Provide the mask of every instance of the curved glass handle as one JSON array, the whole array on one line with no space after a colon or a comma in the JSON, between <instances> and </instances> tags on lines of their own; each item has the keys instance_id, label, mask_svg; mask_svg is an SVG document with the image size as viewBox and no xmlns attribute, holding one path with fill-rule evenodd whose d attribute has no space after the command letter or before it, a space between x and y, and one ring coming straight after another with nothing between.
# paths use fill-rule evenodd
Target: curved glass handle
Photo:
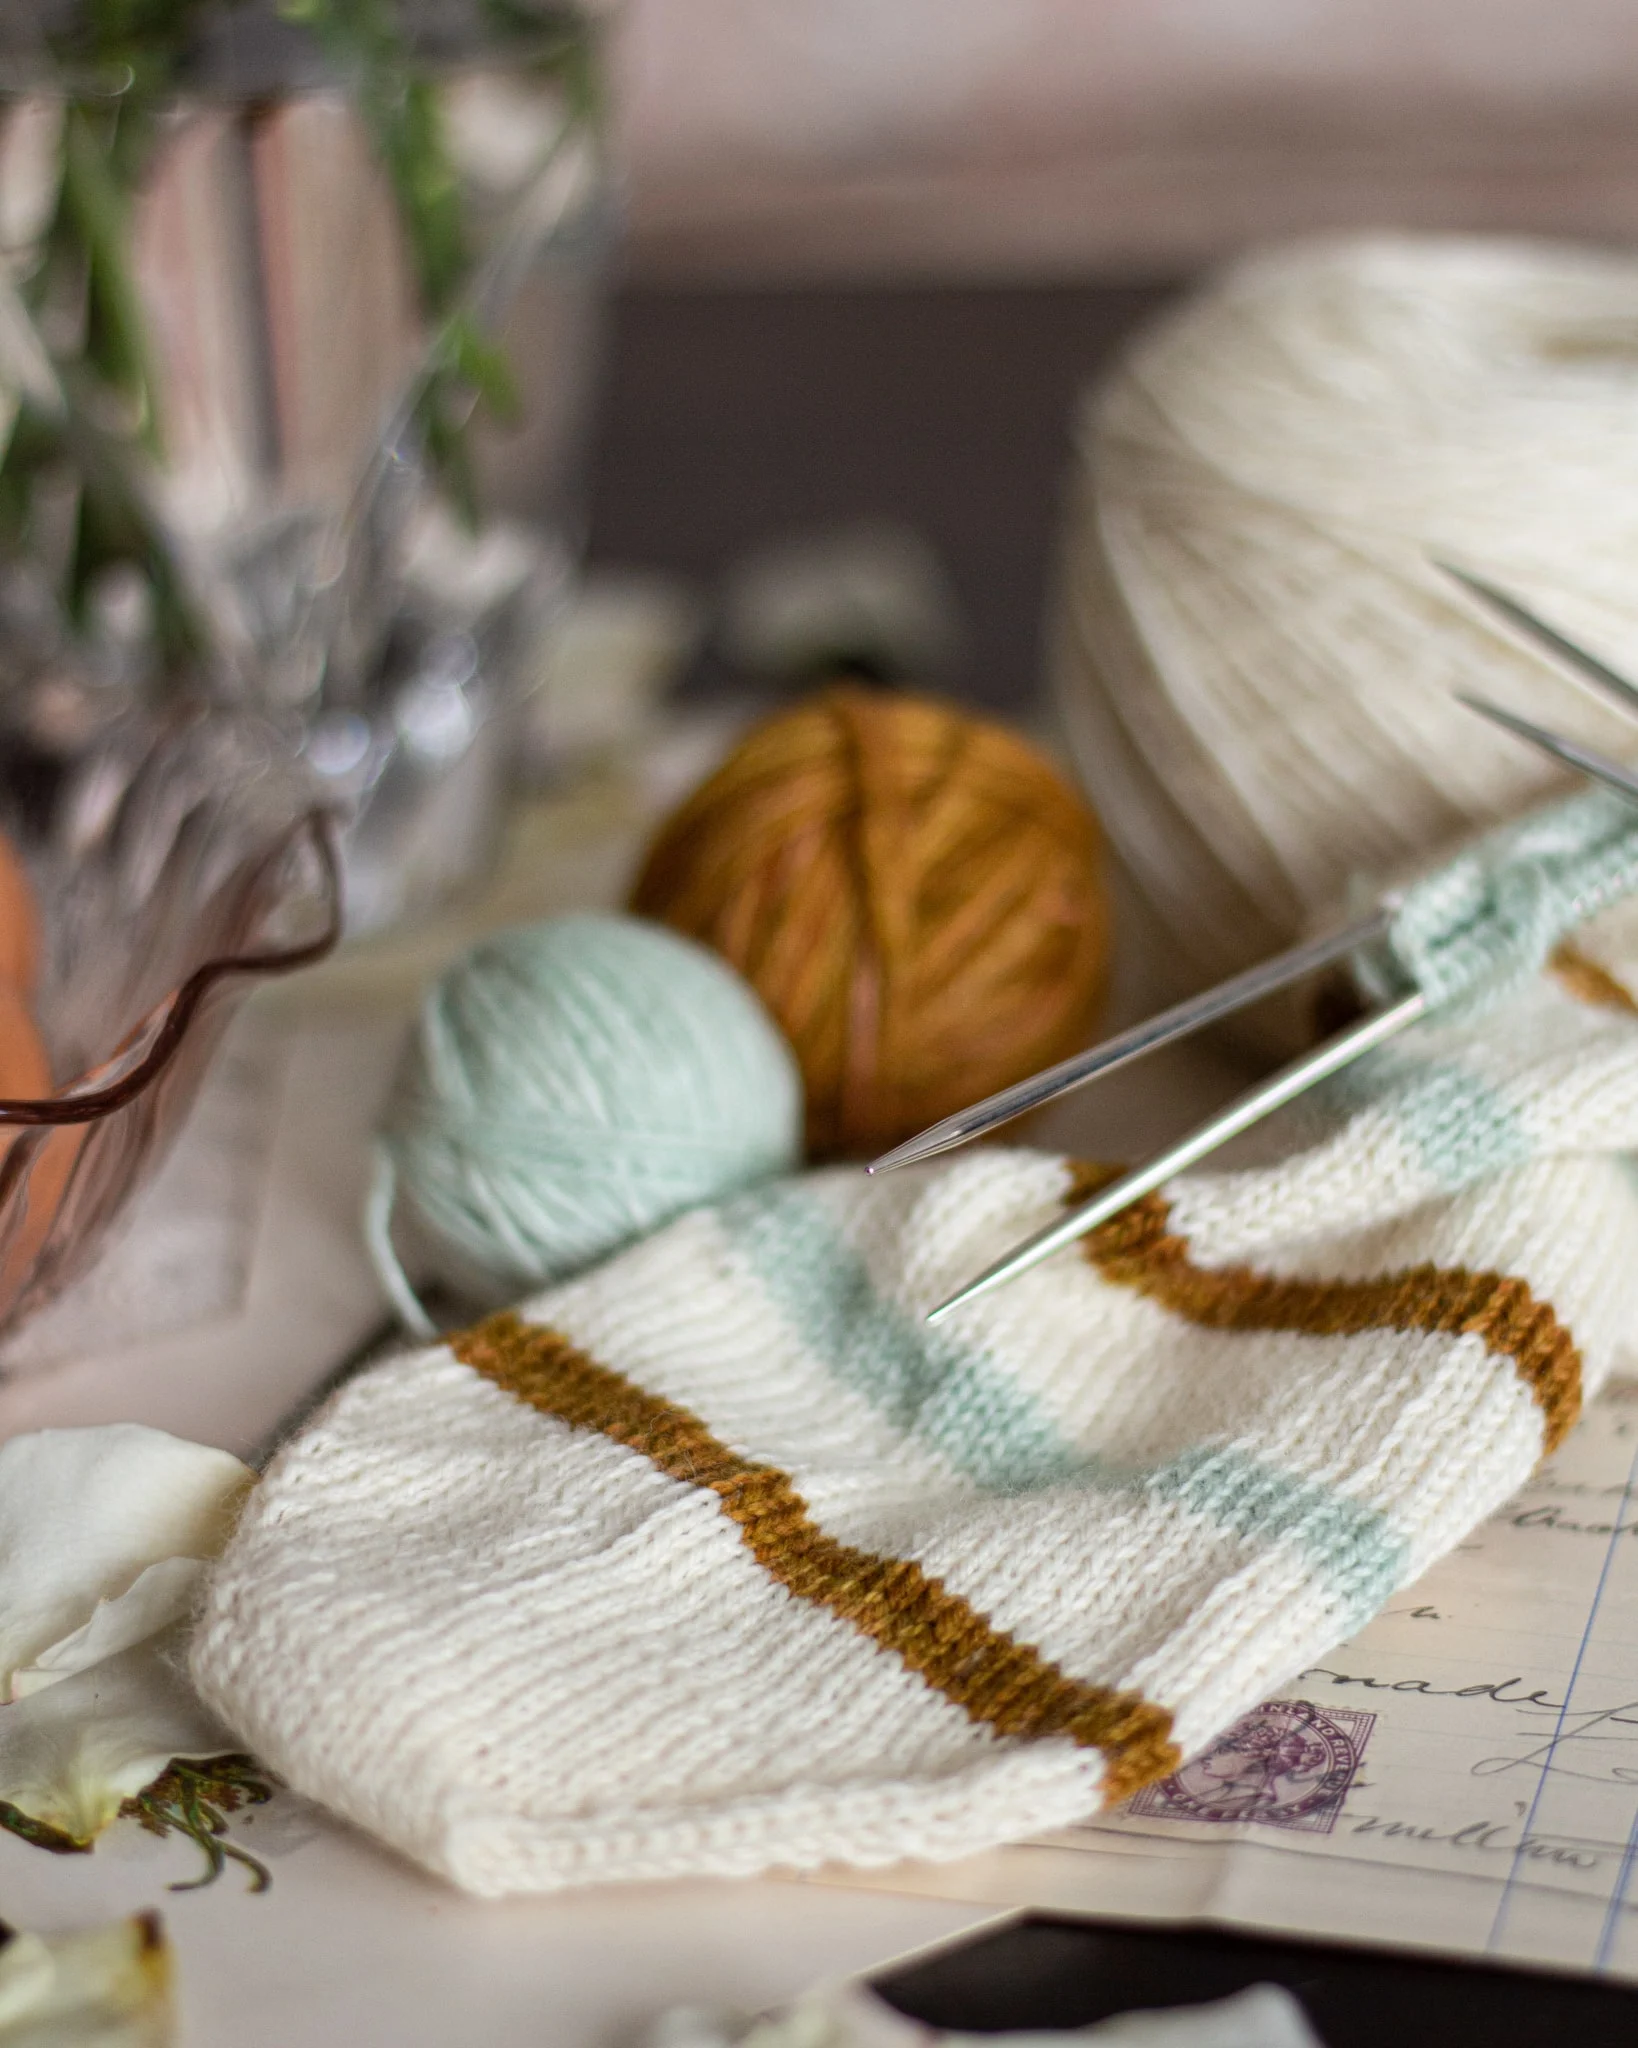
<instances>
[{"instance_id":1,"label":"curved glass handle","mask_svg":"<svg viewBox=\"0 0 1638 2048\"><path fill-rule=\"evenodd\" d=\"M331 813L317 807L296 821L259 862L249 880L252 887L277 869L304 840L318 861L325 921L317 937L297 944L231 953L202 963L129 1034L122 1047L85 1078L50 1098L0 1100L0 1126L48 1126L95 1122L130 1102L153 1084L170 1064L205 996L228 976L278 976L317 962L333 950L341 937L343 908L340 861Z\"/></svg>"}]
</instances>

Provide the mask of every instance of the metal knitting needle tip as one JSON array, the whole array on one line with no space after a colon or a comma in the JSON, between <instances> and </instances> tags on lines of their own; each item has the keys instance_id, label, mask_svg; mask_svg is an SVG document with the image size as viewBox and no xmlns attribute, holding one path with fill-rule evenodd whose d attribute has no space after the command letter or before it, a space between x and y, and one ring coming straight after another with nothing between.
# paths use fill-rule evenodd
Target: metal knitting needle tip
<instances>
[{"instance_id":1,"label":"metal knitting needle tip","mask_svg":"<svg viewBox=\"0 0 1638 2048\"><path fill-rule=\"evenodd\" d=\"M967 1143L1154 1050L1194 1032L1378 940L1385 933L1392 912L1381 910L1347 927L1274 956L1084 1052L1075 1055L938 1122L871 1162L866 1170L872 1174L915 1163Z\"/></svg>"},{"instance_id":2,"label":"metal knitting needle tip","mask_svg":"<svg viewBox=\"0 0 1638 2048\"><path fill-rule=\"evenodd\" d=\"M959 1307L993 1291L1092 1230L1300 1094L1422 1018L1426 999L1417 991L1376 1012L1292 1062L1161 1153L1030 1237L928 1314L926 1321L935 1325Z\"/></svg>"},{"instance_id":3,"label":"metal knitting needle tip","mask_svg":"<svg viewBox=\"0 0 1638 2048\"><path fill-rule=\"evenodd\" d=\"M1538 617L1517 599L1481 578L1450 563L1436 560L1434 566L1463 586L1529 638L1601 688L1627 715L1638 716L1638 686Z\"/></svg>"},{"instance_id":4,"label":"metal knitting needle tip","mask_svg":"<svg viewBox=\"0 0 1638 2048\"><path fill-rule=\"evenodd\" d=\"M1458 699L1471 709L1552 757L1603 784L1629 800L1638 801L1638 775L1598 752L1524 719L1482 698L1458 691Z\"/></svg>"}]
</instances>

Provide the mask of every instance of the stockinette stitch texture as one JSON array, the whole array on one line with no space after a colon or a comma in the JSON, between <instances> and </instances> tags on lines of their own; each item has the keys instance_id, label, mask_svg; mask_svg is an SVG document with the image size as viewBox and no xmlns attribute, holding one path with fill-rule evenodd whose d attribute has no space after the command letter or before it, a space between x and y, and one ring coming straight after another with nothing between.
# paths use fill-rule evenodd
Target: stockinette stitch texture
<instances>
[{"instance_id":1,"label":"stockinette stitch texture","mask_svg":"<svg viewBox=\"0 0 1638 2048\"><path fill-rule=\"evenodd\" d=\"M1091 1172L1028 1150L988 1150L877 1183L844 1169L795 1178L689 1214L601 1267L454 1338L382 1364L343 1388L269 1470L212 1580L191 1657L205 1701L289 1783L474 1893L962 1854L1078 1819L1166 1772L1332 1647L1504 1501L1560 1439L1638 1321L1638 1190L1620 1153L1638 1148L1638 1018L1604 970L1581 963L1582 1001L1545 976L1483 1024L1419 1029L1271 1139L1266 1164L1184 1178L934 1331L923 1311L1086 1188Z\"/></svg>"}]
</instances>

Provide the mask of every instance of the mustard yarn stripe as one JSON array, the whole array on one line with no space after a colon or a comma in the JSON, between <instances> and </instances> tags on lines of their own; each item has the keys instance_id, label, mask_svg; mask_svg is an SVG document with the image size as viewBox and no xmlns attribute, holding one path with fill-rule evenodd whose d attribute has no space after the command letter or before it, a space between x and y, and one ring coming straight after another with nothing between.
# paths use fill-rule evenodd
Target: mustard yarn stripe
<instances>
[{"instance_id":1,"label":"mustard yarn stripe","mask_svg":"<svg viewBox=\"0 0 1638 2048\"><path fill-rule=\"evenodd\" d=\"M1611 972L1570 943L1566 941L1555 950L1549 962L1550 970L1563 989L1577 999L1591 1006L1614 1008L1630 1014L1638 1014L1638 1001L1623 983Z\"/></svg>"},{"instance_id":2,"label":"mustard yarn stripe","mask_svg":"<svg viewBox=\"0 0 1638 2048\"><path fill-rule=\"evenodd\" d=\"M1324 1336L1353 1335L1375 1330L1479 1335L1489 1350L1509 1357L1542 1409L1545 1449L1554 1450L1575 1423L1581 1408L1581 1363L1577 1346L1548 1303L1537 1300L1524 1280L1491 1272L1423 1265L1363 1281L1277 1279L1244 1266L1208 1269L1193 1264L1187 1239L1171 1230L1169 1203L1152 1193L1087 1236L1083 1250L1105 1279L1134 1288L1197 1326L1226 1330L1296 1332ZM1083 1201L1120 1170L1096 1165L1078 1165L1066 1201Z\"/></svg>"},{"instance_id":3,"label":"mustard yarn stripe","mask_svg":"<svg viewBox=\"0 0 1638 2048\"><path fill-rule=\"evenodd\" d=\"M700 1419L583 1354L559 1333L504 1312L448 1340L458 1359L513 1396L573 1427L593 1430L640 1453L670 1477L714 1494L760 1566L793 1594L831 1611L897 1657L974 1720L1009 1738L1062 1736L1103 1753L1107 1764L1105 1799L1114 1803L1177 1767L1181 1754L1170 1738L1171 1716L1139 1696L1071 1679L1029 1645L1014 1640L913 1562L876 1555L833 1539L816 1523L788 1473L741 1456L715 1438Z\"/></svg>"}]
</instances>

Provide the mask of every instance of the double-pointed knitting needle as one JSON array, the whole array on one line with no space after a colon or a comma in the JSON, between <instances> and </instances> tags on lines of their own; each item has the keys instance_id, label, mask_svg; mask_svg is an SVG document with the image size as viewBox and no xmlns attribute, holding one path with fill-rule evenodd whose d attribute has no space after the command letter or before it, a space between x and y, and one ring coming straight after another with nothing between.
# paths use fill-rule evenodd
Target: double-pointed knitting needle
<instances>
[{"instance_id":1,"label":"double-pointed knitting needle","mask_svg":"<svg viewBox=\"0 0 1638 2048\"><path fill-rule=\"evenodd\" d=\"M920 1162L983 1137L999 1127L1172 1042L1188 1036L1375 942L1384 935L1392 912L1382 910L1334 934L1299 945L1088 1049L940 1120L869 1163L867 1171L873 1174ZM1469 572L1439 560L1434 565L1512 623L1616 696L1630 710L1638 713L1638 688L1555 631L1507 594ZM1554 752L1567 745L1474 698L1462 700ZM1572 761L1589 773L1601 772L1587 758Z\"/></svg>"},{"instance_id":2,"label":"double-pointed knitting needle","mask_svg":"<svg viewBox=\"0 0 1638 2048\"><path fill-rule=\"evenodd\" d=\"M1411 993L1294 1061L1156 1157L1029 1238L930 1313L927 1320L935 1323L958 1307L1002 1285L1095 1228L1296 1096L1420 1019L1427 1007L1421 994ZM1029 1107L1240 1005L1232 996L1239 986L1261 978L1257 968L1130 1033L948 1120L875 1163L880 1167L930 1155L1004 1120L1004 1115L983 1116L1013 1097L1026 1096ZM1638 803L1638 775L1607 757L1480 698L1463 693L1460 701L1530 744ZM1452 570L1522 627L1606 687L1628 709L1638 713L1638 689L1500 593ZM1299 948L1266 964L1261 993L1322 962L1311 957L1297 970L1295 963L1313 948ZM1335 955L1381 935L1392 912L1388 908L1336 938ZM942 1135L967 1124L961 1135Z\"/></svg>"},{"instance_id":3,"label":"double-pointed knitting needle","mask_svg":"<svg viewBox=\"0 0 1638 2048\"><path fill-rule=\"evenodd\" d=\"M1414 991L1360 1021L1284 1067L1158 1155L1035 1234L930 1312L926 1320L934 1324L958 1307L1006 1283L1080 1237L1316 1084L1419 1020L1426 1010L1426 999Z\"/></svg>"},{"instance_id":4,"label":"double-pointed knitting needle","mask_svg":"<svg viewBox=\"0 0 1638 2048\"><path fill-rule=\"evenodd\" d=\"M1435 564L1530 639L1602 689L1628 717L1638 717L1638 686L1537 616L1514 597L1469 572L1443 561ZM1630 799L1638 800L1638 774L1596 751L1518 716L1486 699L1459 691L1458 698L1468 707L1543 752Z\"/></svg>"},{"instance_id":5,"label":"double-pointed knitting needle","mask_svg":"<svg viewBox=\"0 0 1638 2048\"><path fill-rule=\"evenodd\" d=\"M911 1164L963 1145L1162 1046L1189 1035L1378 940L1385 934L1391 913L1384 909L1320 939L1309 941L1256 965L1088 1050L1075 1055L938 1122L871 1162L866 1170L872 1174Z\"/></svg>"},{"instance_id":6,"label":"double-pointed knitting needle","mask_svg":"<svg viewBox=\"0 0 1638 2048\"><path fill-rule=\"evenodd\" d=\"M1638 802L1638 774L1600 753L1524 719L1485 699L1466 693L1458 693L1460 700L1471 709L1545 753L1608 787L1629 800Z\"/></svg>"},{"instance_id":7,"label":"double-pointed knitting needle","mask_svg":"<svg viewBox=\"0 0 1638 2048\"><path fill-rule=\"evenodd\" d=\"M1440 560L1435 565L1527 637L1604 691L1628 716L1638 715L1638 686L1533 613L1517 599L1478 576ZM1474 708L1491 712L1472 698L1462 699ZM1535 735L1540 729L1531 727L1524 737Z\"/></svg>"}]
</instances>

